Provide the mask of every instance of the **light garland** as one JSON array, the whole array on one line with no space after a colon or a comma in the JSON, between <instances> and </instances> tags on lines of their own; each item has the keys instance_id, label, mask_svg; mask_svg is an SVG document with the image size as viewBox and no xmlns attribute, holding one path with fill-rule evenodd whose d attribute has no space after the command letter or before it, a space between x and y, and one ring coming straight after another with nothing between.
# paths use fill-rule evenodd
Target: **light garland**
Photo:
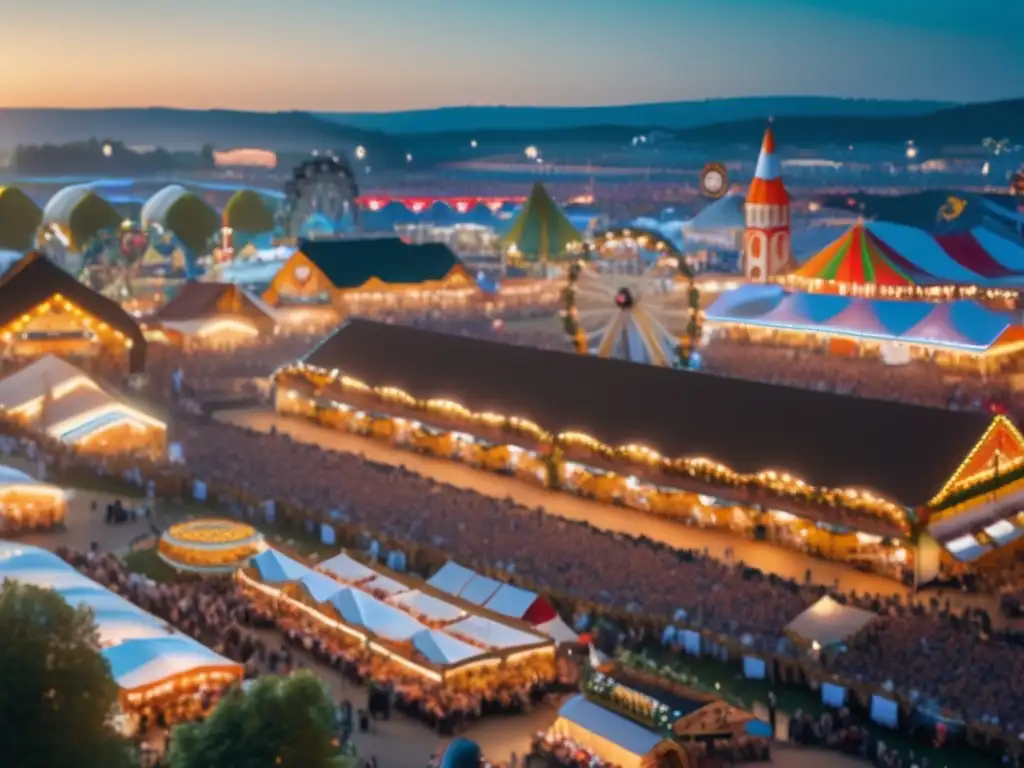
<instances>
[{"instance_id":1,"label":"light garland","mask_svg":"<svg viewBox=\"0 0 1024 768\"><path fill-rule=\"evenodd\" d=\"M21 333L33 320L50 312L56 308L60 308L71 314L80 321L85 329L101 335L114 338L129 350L133 347L133 341L122 332L112 328L105 322L99 320L59 293L54 293L51 297L41 302L11 322L0 331L0 340L10 342L15 334Z\"/></svg>"},{"instance_id":2,"label":"light garland","mask_svg":"<svg viewBox=\"0 0 1024 768\"><path fill-rule=\"evenodd\" d=\"M622 446L610 446L585 433L574 431L551 434L533 422L525 419L488 412L477 413L450 399L418 400L408 393L393 387L375 388L361 381L342 375L337 369L329 370L303 363L281 367L272 375L279 387L286 386L285 378L291 376L299 377L318 387L334 384L363 395L373 395L383 402L400 402L406 407L426 413L435 413L488 427L526 435L551 449L577 446L593 452L602 458L642 464L671 475L691 478L699 482L730 487L756 486L761 489L798 502L830 505L866 511L892 523L905 534L909 534L911 522L907 509L896 503L867 491L853 488L816 487L786 472L775 470L762 470L751 474L738 473L725 465L705 457L667 457L650 447L633 443ZM296 399L298 394L290 389L285 397Z\"/></svg>"}]
</instances>

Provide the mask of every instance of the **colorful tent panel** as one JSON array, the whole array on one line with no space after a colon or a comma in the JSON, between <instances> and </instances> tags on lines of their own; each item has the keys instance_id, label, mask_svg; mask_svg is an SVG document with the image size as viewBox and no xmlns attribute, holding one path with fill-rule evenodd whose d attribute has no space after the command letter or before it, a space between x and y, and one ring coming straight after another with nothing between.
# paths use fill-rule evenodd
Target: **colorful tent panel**
<instances>
[{"instance_id":1,"label":"colorful tent panel","mask_svg":"<svg viewBox=\"0 0 1024 768\"><path fill-rule=\"evenodd\" d=\"M794 273L799 277L855 284L874 284L886 286L907 286L915 284L922 276L915 267L871 232L863 222L858 222L842 236L810 259Z\"/></svg>"},{"instance_id":2,"label":"colorful tent panel","mask_svg":"<svg viewBox=\"0 0 1024 768\"><path fill-rule=\"evenodd\" d=\"M889 222L858 222L840 237L807 260L793 275L799 278L823 280L851 284L874 284L883 286L936 285L973 285L991 288L1024 287L1024 244L982 227L951 234L933 234L917 228Z\"/></svg>"},{"instance_id":3,"label":"colorful tent panel","mask_svg":"<svg viewBox=\"0 0 1024 768\"><path fill-rule=\"evenodd\" d=\"M745 285L720 296L708 309L705 316L708 323L738 325L844 336L977 352L1024 340L1024 328L1016 324L1013 315L992 310L970 300L940 303L867 299L818 294L787 294L780 288L773 294L769 286Z\"/></svg>"}]
</instances>

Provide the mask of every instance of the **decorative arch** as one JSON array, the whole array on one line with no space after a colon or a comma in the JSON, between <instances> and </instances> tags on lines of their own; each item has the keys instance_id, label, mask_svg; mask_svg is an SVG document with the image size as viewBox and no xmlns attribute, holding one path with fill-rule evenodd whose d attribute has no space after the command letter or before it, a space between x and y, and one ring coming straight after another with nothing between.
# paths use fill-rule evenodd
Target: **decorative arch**
<instances>
[{"instance_id":1,"label":"decorative arch","mask_svg":"<svg viewBox=\"0 0 1024 768\"><path fill-rule=\"evenodd\" d=\"M593 236L593 246L599 250L603 245L629 240L634 241L641 247L647 250L678 259L681 273L688 277L693 276L681 250L668 238L658 231L646 228L630 227L612 227L595 232Z\"/></svg>"}]
</instances>

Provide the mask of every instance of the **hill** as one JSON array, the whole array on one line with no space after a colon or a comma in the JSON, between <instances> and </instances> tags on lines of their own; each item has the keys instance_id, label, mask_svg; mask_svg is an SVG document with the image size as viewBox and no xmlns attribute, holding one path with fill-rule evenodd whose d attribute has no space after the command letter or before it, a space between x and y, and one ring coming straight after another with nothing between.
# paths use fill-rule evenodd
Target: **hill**
<instances>
[{"instance_id":1,"label":"hill","mask_svg":"<svg viewBox=\"0 0 1024 768\"><path fill-rule=\"evenodd\" d=\"M63 144L95 138L121 141L130 146L159 146L172 151L196 150L208 143L217 148L257 147L280 151L303 151L351 148L360 144L379 151L393 148L394 141L380 132L345 126L300 112L261 113L220 110L205 111L153 108L149 109L99 109L95 110L29 109L0 109L0 152L9 151L19 144Z\"/></svg>"},{"instance_id":2,"label":"hill","mask_svg":"<svg viewBox=\"0 0 1024 768\"><path fill-rule=\"evenodd\" d=\"M677 129L750 119L763 119L769 115L804 116L855 116L892 117L927 113L953 105L943 102L863 100L820 97L758 97L596 107L539 107L471 106L385 113L319 113L318 116L336 123L394 134L433 134L454 132L559 130L604 125L638 128L652 126Z\"/></svg>"},{"instance_id":3,"label":"hill","mask_svg":"<svg viewBox=\"0 0 1024 768\"><path fill-rule=\"evenodd\" d=\"M986 137L1007 138L1016 143L1024 143L1024 99L949 107L927 114L892 117L782 116L775 119L777 139L783 143L804 146L828 144L885 143L901 143L911 139L920 145L976 144ZM764 121L759 119L700 126L676 132L677 139L700 142L731 143L748 143L763 132Z\"/></svg>"}]
</instances>

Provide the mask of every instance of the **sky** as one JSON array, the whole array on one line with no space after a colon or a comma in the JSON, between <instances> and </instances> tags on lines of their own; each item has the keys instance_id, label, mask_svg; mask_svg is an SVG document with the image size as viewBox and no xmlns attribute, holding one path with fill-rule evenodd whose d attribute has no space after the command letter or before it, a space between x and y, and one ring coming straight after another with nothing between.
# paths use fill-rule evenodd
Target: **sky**
<instances>
[{"instance_id":1,"label":"sky","mask_svg":"<svg viewBox=\"0 0 1024 768\"><path fill-rule=\"evenodd\" d=\"M0 107L64 107L157 106L259 110L390 111L461 105L603 105L762 95L822 95L843 97L980 101L1024 96L1024 3L1020 0L467 0L92 0L10 0L0 15Z\"/></svg>"}]
</instances>

